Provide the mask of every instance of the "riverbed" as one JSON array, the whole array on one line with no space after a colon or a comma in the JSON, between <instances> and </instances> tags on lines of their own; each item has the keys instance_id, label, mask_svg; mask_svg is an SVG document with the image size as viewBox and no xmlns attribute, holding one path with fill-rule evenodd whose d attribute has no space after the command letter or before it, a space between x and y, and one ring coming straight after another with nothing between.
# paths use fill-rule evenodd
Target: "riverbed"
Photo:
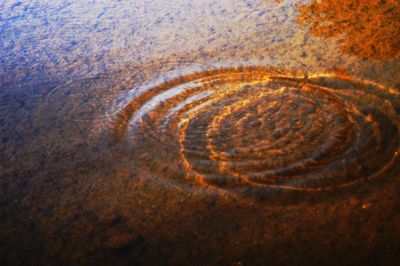
<instances>
[{"instance_id":1,"label":"riverbed","mask_svg":"<svg viewBox=\"0 0 400 266\"><path fill-rule=\"evenodd\" d=\"M0 265L113 265L397 265L400 248L400 6L397 0L379 1L283 1L258 0L252 1L210 0L104 1L50 0L26 2L11 0L0 4Z\"/></svg>"}]
</instances>

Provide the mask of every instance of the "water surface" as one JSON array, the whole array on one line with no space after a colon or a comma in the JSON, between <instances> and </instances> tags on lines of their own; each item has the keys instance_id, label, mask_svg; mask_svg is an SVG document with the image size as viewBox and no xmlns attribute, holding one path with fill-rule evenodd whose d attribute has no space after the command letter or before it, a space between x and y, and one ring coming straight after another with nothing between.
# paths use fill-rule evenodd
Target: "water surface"
<instances>
[{"instance_id":1,"label":"water surface","mask_svg":"<svg viewBox=\"0 0 400 266\"><path fill-rule=\"evenodd\" d=\"M0 212L0 264L125 264L134 265L193 264L206 265L373 264L394 265L400 250L399 180L400 90L400 8L398 0L378 1L201 1L176 0L172 1L11 1L0 2Z\"/></svg>"}]
</instances>

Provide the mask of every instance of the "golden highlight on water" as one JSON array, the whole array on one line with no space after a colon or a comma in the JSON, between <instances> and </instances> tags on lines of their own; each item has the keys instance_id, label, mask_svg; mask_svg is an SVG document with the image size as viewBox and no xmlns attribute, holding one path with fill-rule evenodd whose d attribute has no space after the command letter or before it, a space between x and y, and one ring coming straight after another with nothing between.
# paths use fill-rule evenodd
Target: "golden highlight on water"
<instances>
[{"instance_id":1,"label":"golden highlight on water","mask_svg":"<svg viewBox=\"0 0 400 266\"><path fill-rule=\"evenodd\" d=\"M399 115L400 109L400 96L396 90L374 82L357 79L341 74L290 75L264 67L234 67L199 72L170 80L137 94L118 114L113 124L113 136L119 141L130 145L142 169L158 178L234 190L261 188L313 192L344 188L379 177L391 169L399 157L400 129Z\"/></svg>"}]
</instances>

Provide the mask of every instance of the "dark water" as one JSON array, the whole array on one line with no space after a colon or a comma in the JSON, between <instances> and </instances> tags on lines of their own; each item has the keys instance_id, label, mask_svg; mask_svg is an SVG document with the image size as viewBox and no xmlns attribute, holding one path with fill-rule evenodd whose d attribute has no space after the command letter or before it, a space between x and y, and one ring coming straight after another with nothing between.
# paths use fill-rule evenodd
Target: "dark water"
<instances>
[{"instance_id":1,"label":"dark water","mask_svg":"<svg viewBox=\"0 0 400 266\"><path fill-rule=\"evenodd\" d=\"M0 264L10 265L73 264L184 265L325 265L350 264L395 265L400 247L399 151L400 147L400 5L398 1L212 1L17 1L0 1L0 241Z\"/></svg>"}]
</instances>

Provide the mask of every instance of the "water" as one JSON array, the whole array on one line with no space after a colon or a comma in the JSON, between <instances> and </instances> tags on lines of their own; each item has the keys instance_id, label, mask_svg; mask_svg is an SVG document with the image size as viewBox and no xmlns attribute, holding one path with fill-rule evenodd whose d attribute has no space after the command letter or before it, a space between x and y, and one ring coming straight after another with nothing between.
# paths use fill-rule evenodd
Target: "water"
<instances>
[{"instance_id":1,"label":"water","mask_svg":"<svg viewBox=\"0 0 400 266\"><path fill-rule=\"evenodd\" d=\"M203 264L310 264L373 263L394 264L399 250L399 183L400 85L399 42L400 9L398 1L300 1L107 1L12 1L0 2L0 137L0 236L4 243L0 249L0 264L112 264Z\"/></svg>"}]
</instances>

